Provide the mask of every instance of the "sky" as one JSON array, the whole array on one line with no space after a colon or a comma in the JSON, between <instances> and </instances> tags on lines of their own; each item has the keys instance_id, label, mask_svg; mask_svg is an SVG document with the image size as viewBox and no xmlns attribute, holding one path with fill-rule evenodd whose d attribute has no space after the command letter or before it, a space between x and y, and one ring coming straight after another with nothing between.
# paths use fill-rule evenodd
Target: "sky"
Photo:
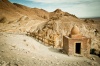
<instances>
[{"instance_id":1,"label":"sky","mask_svg":"<svg viewBox=\"0 0 100 66\"><path fill-rule=\"evenodd\" d=\"M77 16L78 17L100 17L100 0L8 0L13 3L17 3L22 4L29 7L34 8L34 7L46 10L47 11L51 12L57 9L61 9L61 10L69 13Z\"/></svg>"}]
</instances>

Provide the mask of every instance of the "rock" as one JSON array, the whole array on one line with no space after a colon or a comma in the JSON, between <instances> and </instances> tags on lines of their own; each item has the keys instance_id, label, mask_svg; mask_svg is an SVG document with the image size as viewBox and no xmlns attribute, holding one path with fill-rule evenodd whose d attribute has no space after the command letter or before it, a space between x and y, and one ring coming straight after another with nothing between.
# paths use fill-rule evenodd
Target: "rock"
<instances>
[{"instance_id":1,"label":"rock","mask_svg":"<svg viewBox=\"0 0 100 66\"><path fill-rule=\"evenodd\" d=\"M9 62L2 61L2 62L1 66L5 66L9 65Z\"/></svg>"},{"instance_id":2,"label":"rock","mask_svg":"<svg viewBox=\"0 0 100 66\"><path fill-rule=\"evenodd\" d=\"M58 65L59 65L59 63L55 63Z\"/></svg>"},{"instance_id":3,"label":"rock","mask_svg":"<svg viewBox=\"0 0 100 66\"><path fill-rule=\"evenodd\" d=\"M91 60L95 60L96 59L92 57Z\"/></svg>"},{"instance_id":4,"label":"rock","mask_svg":"<svg viewBox=\"0 0 100 66\"><path fill-rule=\"evenodd\" d=\"M95 66L95 62L87 62L89 65L94 66Z\"/></svg>"},{"instance_id":5,"label":"rock","mask_svg":"<svg viewBox=\"0 0 100 66\"><path fill-rule=\"evenodd\" d=\"M78 62L72 63L76 66L78 65Z\"/></svg>"},{"instance_id":6,"label":"rock","mask_svg":"<svg viewBox=\"0 0 100 66\"><path fill-rule=\"evenodd\" d=\"M97 62L91 62L91 65L93 66L97 66Z\"/></svg>"},{"instance_id":7,"label":"rock","mask_svg":"<svg viewBox=\"0 0 100 66\"><path fill-rule=\"evenodd\" d=\"M36 64L36 62L33 63Z\"/></svg>"},{"instance_id":8,"label":"rock","mask_svg":"<svg viewBox=\"0 0 100 66\"><path fill-rule=\"evenodd\" d=\"M4 50L1 50L1 52L4 52Z\"/></svg>"},{"instance_id":9,"label":"rock","mask_svg":"<svg viewBox=\"0 0 100 66\"><path fill-rule=\"evenodd\" d=\"M20 66L16 63L13 65L18 66Z\"/></svg>"},{"instance_id":10,"label":"rock","mask_svg":"<svg viewBox=\"0 0 100 66\"><path fill-rule=\"evenodd\" d=\"M51 65L53 63L51 60Z\"/></svg>"},{"instance_id":11,"label":"rock","mask_svg":"<svg viewBox=\"0 0 100 66\"><path fill-rule=\"evenodd\" d=\"M14 48L17 46L13 45L11 46Z\"/></svg>"}]
</instances>

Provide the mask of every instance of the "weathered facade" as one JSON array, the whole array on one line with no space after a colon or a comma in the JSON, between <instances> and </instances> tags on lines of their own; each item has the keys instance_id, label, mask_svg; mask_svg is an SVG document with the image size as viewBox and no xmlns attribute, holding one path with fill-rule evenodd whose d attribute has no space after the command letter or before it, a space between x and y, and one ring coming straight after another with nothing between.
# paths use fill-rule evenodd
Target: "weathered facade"
<instances>
[{"instance_id":1,"label":"weathered facade","mask_svg":"<svg viewBox=\"0 0 100 66\"><path fill-rule=\"evenodd\" d=\"M75 55L84 56L88 57L90 54L90 46L91 42L90 38L88 38L84 36L81 34L80 33L79 28L76 26L74 26L71 31L70 35L68 36L63 36L63 48L65 52L69 55Z\"/></svg>"}]
</instances>

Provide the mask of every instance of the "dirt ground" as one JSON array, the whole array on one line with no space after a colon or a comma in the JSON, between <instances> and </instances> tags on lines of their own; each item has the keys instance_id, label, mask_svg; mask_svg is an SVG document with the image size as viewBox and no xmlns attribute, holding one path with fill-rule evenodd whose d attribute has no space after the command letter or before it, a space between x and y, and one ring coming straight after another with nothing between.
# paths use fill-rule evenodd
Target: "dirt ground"
<instances>
[{"instance_id":1,"label":"dirt ground","mask_svg":"<svg viewBox=\"0 0 100 66\"><path fill-rule=\"evenodd\" d=\"M31 37L27 36L23 34L16 34L4 33L0 33L0 66L100 66L100 58L97 56L93 55L92 54L90 58L83 57L79 57L69 56L60 52L59 53L59 49L56 49L51 46L47 46L43 45L40 41L38 41Z\"/></svg>"}]
</instances>

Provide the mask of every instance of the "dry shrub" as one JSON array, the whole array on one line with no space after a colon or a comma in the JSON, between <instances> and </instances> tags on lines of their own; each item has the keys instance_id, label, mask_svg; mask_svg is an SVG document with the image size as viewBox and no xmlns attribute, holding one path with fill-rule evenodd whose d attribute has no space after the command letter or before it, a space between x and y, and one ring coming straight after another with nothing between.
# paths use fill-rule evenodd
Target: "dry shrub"
<instances>
[{"instance_id":1,"label":"dry shrub","mask_svg":"<svg viewBox=\"0 0 100 66\"><path fill-rule=\"evenodd\" d=\"M0 17L0 23L5 23L7 21L6 17L2 17L1 19Z\"/></svg>"}]
</instances>

